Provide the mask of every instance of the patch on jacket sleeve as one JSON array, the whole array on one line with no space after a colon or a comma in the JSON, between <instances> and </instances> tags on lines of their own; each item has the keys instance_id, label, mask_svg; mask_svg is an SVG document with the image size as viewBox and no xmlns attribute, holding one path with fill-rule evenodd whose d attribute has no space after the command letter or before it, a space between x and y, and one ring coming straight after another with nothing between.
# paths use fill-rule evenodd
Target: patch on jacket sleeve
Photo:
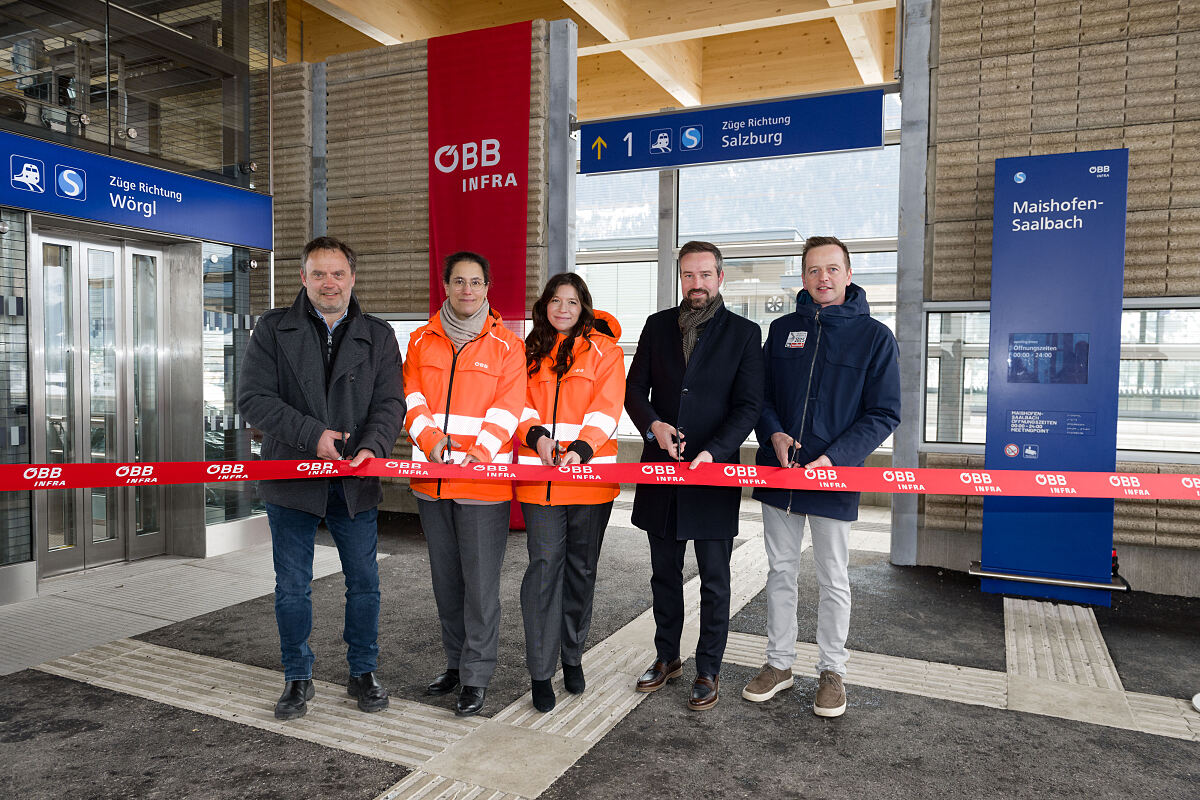
<instances>
[{"instance_id":1,"label":"patch on jacket sleeve","mask_svg":"<svg viewBox=\"0 0 1200 800\"><path fill-rule=\"evenodd\" d=\"M789 333L784 346L793 349L803 349L808 335L808 331L794 331Z\"/></svg>"}]
</instances>

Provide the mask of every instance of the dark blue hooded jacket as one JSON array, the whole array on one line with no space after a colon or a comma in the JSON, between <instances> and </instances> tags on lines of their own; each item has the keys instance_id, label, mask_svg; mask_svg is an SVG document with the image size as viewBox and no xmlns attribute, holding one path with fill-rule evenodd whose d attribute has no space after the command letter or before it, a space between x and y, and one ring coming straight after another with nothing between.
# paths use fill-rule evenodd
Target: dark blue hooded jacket
<instances>
[{"instance_id":1,"label":"dark blue hooded jacket","mask_svg":"<svg viewBox=\"0 0 1200 800\"><path fill-rule=\"evenodd\" d=\"M900 386L897 343L887 326L871 317L864 291L855 283L848 284L844 304L822 308L814 303L806 290L799 293L797 310L772 322L764 349L766 373L764 404L756 430L760 445L755 462L760 465L780 466L769 438L781 430L796 439L802 448L795 460L802 466L825 454L835 466L860 466L900 423ZM753 497L781 509L842 520L857 520L859 493L851 492L756 489Z\"/></svg>"}]
</instances>

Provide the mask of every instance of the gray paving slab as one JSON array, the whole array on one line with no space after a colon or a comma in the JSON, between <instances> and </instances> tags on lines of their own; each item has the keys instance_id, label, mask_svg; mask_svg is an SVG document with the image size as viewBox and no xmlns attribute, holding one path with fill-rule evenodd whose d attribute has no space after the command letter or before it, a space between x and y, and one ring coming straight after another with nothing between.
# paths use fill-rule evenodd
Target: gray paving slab
<instances>
[{"instance_id":1,"label":"gray paving slab","mask_svg":"<svg viewBox=\"0 0 1200 800\"><path fill-rule=\"evenodd\" d=\"M318 797L327 800L359 800L376 796L405 777L404 767L85 684L32 670L9 675L0 684L0 797L24 800L162 798L202 798L206 800L293 800Z\"/></svg>"},{"instance_id":2,"label":"gray paving slab","mask_svg":"<svg viewBox=\"0 0 1200 800\"><path fill-rule=\"evenodd\" d=\"M1200 780L1200 762L1196 743L1052 718L854 686L849 688L849 708L843 717L831 720L816 718L810 711L816 680L798 675L795 687L760 705L741 700L739 692L757 669L727 664L721 675L721 702L707 713L690 712L685 705L688 686L683 681L649 696L541 796L545 800L607 800L611 798L810 798L860 800L952 799L1105 798L1153 797L1163 800L1194 800Z\"/></svg>"},{"instance_id":3,"label":"gray paving slab","mask_svg":"<svg viewBox=\"0 0 1200 800\"><path fill-rule=\"evenodd\" d=\"M1134 592L1129 594L1114 594L1112 608L1094 607L1094 614L1122 682L1128 691L1188 698L1200 691L1200 598L1185 598Z\"/></svg>"},{"instance_id":4,"label":"gray paving slab","mask_svg":"<svg viewBox=\"0 0 1200 800\"><path fill-rule=\"evenodd\" d=\"M963 574L930 567L898 567L890 564L887 553L851 551L850 572L853 610L847 647L857 650L993 670L1005 670L1005 635L1002 597L980 593L977 580ZM810 548L801 557L798 585L798 640L815 643L818 587ZM766 599L763 591L731 620L731 630L743 633L766 635Z\"/></svg>"}]
</instances>

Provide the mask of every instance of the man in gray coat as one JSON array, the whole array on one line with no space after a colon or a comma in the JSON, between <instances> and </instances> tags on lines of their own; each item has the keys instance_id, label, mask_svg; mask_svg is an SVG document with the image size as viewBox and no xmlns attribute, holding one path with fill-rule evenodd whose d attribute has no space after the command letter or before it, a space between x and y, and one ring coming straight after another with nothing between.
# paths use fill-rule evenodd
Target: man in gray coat
<instances>
[{"instance_id":1,"label":"man in gray coat","mask_svg":"<svg viewBox=\"0 0 1200 800\"><path fill-rule=\"evenodd\" d=\"M321 476L322 461L342 460L352 454L351 468L371 458L388 456L400 432L405 412L401 359L394 332L387 322L362 313L354 293L356 255L350 247L334 237L320 237L307 244L302 254L301 290L291 307L268 310L255 325L239 377L238 407L249 424L263 433L263 460L302 460L306 475ZM275 707L275 718L287 720L303 716L314 693L312 682L313 653L308 644L312 626L311 585L316 527L323 519L337 546L347 586L344 631L349 667L348 692L365 712L381 711L388 706L388 692L375 677L380 596L376 558L377 506L383 498L379 478L307 478L262 482L259 487L271 527L276 584L275 607L286 686Z\"/></svg>"}]
</instances>

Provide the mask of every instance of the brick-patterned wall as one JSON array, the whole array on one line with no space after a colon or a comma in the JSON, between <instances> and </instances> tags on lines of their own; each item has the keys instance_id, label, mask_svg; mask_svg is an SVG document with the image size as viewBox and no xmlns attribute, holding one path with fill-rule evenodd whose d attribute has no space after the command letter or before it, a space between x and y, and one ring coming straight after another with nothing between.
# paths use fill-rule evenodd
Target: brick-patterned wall
<instances>
[{"instance_id":1,"label":"brick-patterned wall","mask_svg":"<svg viewBox=\"0 0 1200 800\"><path fill-rule=\"evenodd\" d=\"M927 197L926 299L936 301L989 300L995 158L1125 147L1130 149L1125 296L1186 296L1200 294L1200 4L1184 0L943 0L937 4L937 31L933 45L929 164L932 179ZM1117 501L1114 536L1117 543L1200 549L1200 504L1181 501ZM982 522L982 499L928 496L921 501L923 529L978 535ZM983 457L931 454L924 460L929 467L982 467ZM1133 472L1196 472L1195 466L1119 463L1117 470Z\"/></svg>"},{"instance_id":2,"label":"brick-patterned wall","mask_svg":"<svg viewBox=\"0 0 1200 800\"><path fill-rule=\"evenodd\" d=\"M427 313L428 307L427 59L425 41L332 56L327 61L327 140L328 232L347 240L360 254L355 291L366 309L373 312ZM548 59L549 35L546 21L534 21L531 48L530 151L527 230L527 308L536 298L547 276L547 161L546 132L549 86ZM276 180L277 203L281 194Z\"/></svg>"},{"instance_id":3,"label":"brick-patterned wall","mask_svg":"<svg viewBox=\"0 0 1200 800\"><path fill-rule=\"evenodd\" d=\"M0 219L9 226L8 232L0 236L0 452L4 463L17 464L30 462L30 432L28 370L28 308L26 302L26 232L24 212L4 208L0 213ZM27 561L33 557L31 517L31 496L29 492L0 492L0 566Z\"/></svg>"},{"instance_id":4,"label":"brick-patterned wall","mask_svg":"<svg viewBox=\"0 0 1200 800\"><path fill-rule=\"evenodd\" d=\"M1200 4L1186 0L1000 0L943 0L939 3L932 105L930 162L933 176L927 217L932 244L926 292L929 300L977 300L990 298L992 200L995 158L1123 147L1130 149L1125 292L1127 296L1200 295Z\"/></svg>"},{"instance_id":5,"label":"brick-patterned wall","mask_svg":"<svg viewBox=\"0 0 1200 800\"><path fill-rule=\"evenodd\" d=\"M312 66L303 62L273 68L273 115L274 241L276 284L275 305L289 305L298 289L300 256L304 246L312 237L313 201L313 119ZM266 113L265 100L260 103L252 102L252 114Z\"/></svg>"}]
</instances>

